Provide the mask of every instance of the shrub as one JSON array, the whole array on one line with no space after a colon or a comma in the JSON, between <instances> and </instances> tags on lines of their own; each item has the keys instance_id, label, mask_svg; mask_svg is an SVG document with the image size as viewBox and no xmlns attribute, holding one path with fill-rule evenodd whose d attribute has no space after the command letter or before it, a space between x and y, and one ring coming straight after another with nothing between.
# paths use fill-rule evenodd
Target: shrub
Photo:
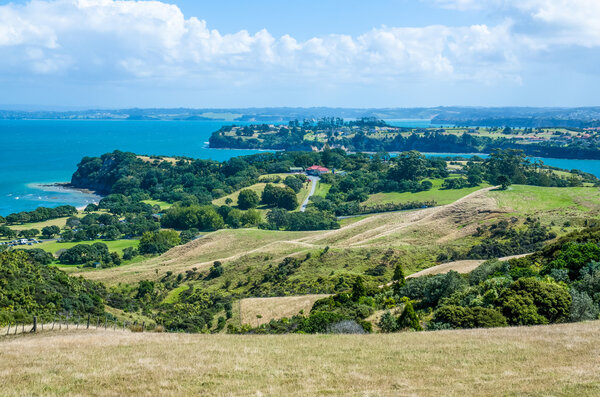
<instances>
[{"instance_id":1,"label":"shrub","mask_svg":"<svg viewBox=\"0 0 600 397\"><path fill-rule=\"evenodd\" d=\"M444 305L434 312L433 323L442 324L446 324L452 328L479 328L502 327L507 325L507 320L501 313L494 309L479 307L464 307L453 305Z\"/></svg>"},{"instance_id":2,"label":"shrub","mask_svg":"<svg viewBox=\"0 0 600 397\"><path fill-rule=\"evenodd\" d=\"M419 319L415 311L411 302L409 300L406 304L402 313L398 319L397 324L400 329L404 328L408 328L417 331L422 331L422 328L420 324Z\"/></svg>"},{"instance_id":3,"label":"shrub","mask_svg":"<svg viewBox=\"0 0 600 397\"><path fill-rule=\"evenodd\" d=\"M363 327L354 320L344 320L339 322L329 325L327 329L327 333L338 334L364 334L366 333Z\"/></svg>"},{"instance_id":4,"label":"shrub","mask_svg":"<svg viewBox=\"0 0 600 397\"><path fill-rule=\"evenodd\" d=\"M469 275L469 283L472 285L477 285L489 278L489 277L502 270L504 265L503 262L496 260L488 260L482 264L472 271Z\"/></svg>"},{"instance_id":5,"label":"shrub","mask_svg":"<svg viewBox=\"0 0 600 397\"><path fill-rule=\"evenodd\" d=\"M580 292L574 289L570 291L571 293L572 302L569 319L574 322L581 321L592 320L597 320L600 314L600 308L595 303L591 297L585 292Z\"/></svg>"},{"instance_id":6,"label":"shrub","mask_svg":"<svg viewBox=\"0 0 600 397\"><path fill-rule=\"evenodd\" d=\"M381 317L379 322L378 325L383 333L390 333L398 331L399 327L398 326L396 317L389 311L386 311Z\"/></svg>"},{"instance_id":7,"label":"shrub","mask_svg":"<svg viewBox=\"0 0 600 397\"><path fill-rule=\"evenodd\" d=\"M337 313L317 311L318 312L311 312L310 316L302 321L299 326L298 331L306 333L327 333L329 326L333 324L338 323L347 319L342 315Z\"/></svg>"}]
</instances>

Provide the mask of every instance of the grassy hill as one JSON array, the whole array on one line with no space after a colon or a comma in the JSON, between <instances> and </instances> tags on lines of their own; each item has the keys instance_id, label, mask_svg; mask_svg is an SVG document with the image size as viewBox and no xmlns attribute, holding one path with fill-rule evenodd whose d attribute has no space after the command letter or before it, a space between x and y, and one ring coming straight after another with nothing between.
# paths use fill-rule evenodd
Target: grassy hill
<instances>
[{"instance_id":1,"label":"grassy hill","mask_svg":"<svg viewBox=\"0 0 600 397\"><path fill-rule=\"evenodd\" d=\"M302 257L310 253L312 257L306 264L310 281L323 277L335 279L340 271L352 274L362 274L364 270L377 265L383 254L388 251L403 264L407 275L439 264L437 255L450 249L464 249L478 241L474 236L478 227L514 217L523 219L529 216L539 218L543 224L550 226L560 235L584 226L585 220L592 221L600 216L600 191L596 188L550 188L515 185L505 192L486 188L469 193L451 204L420 210L373 215L350 219L338 230L306 232L291 232L250 229L226 229L207 234L197 240L173 249L162 256L114 268L90 271L70 270L87 278L113 284L160 278L168 271L176 273L194 269L198 271L206 270L216 261L222 262L233 285L248 277L259 277L269 265L274 266L288 256ZM321 253L327 246L329 253L323 257L322 266L317 266ZM208 284L221 286L223 280L213 280ZM390 278L392 267L386 269L385 277ZM560 207L556 207L556 201L560 201Z\"/></svg>"},{"instance_id":2,"label":"grassy hill","mask_svg":"<svg viewBox=\"0 0 600 397\"><path fill-rule=\"evenodd\" d=\"M411 395L428 396L451 395L562 395L595 396L600 393L600 346L597 342L600 322L548 326L372 335L302 335L258 336L162 334L93 331L85 332L69 331L0 339L0 371L3 375L0 391L2 395L178 395Z\"/></svg>"}]
</instances>

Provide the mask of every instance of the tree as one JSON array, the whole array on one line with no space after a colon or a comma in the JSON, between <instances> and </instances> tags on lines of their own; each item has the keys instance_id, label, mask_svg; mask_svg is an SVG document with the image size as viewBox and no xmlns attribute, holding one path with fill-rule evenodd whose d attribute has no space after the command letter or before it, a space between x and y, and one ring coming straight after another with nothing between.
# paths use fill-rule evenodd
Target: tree
<instances>
[{"instance_id":1,"label":"tree","mask_svg":"<svg viewBox=\"0 0 600 397\"><path fill-rule=\"evenodd\" d=\"M53 225L51 226L47 226L43 228L42 229L42 236L45 238L51 238L60 233L60 228L57 226Z\"/></svg>"},{"instance_id":2,"label":"tree","mask_svg":"<svg viewBox=\"0 0 600 397\"><path fill-rule=\"evenodd\" d=\"M123 255L122 259L125 260L130 260L134 258L134 257L138 255L138 250L133 247L128 247L124 249L123 250Z\"/></svg>"},{"instance_id":3,"label":"tree","mask_svg":"<svg viewBox=\"0 0 600 397\"><path fill-rule=\"evenodd\" d=\"M269 206L273 206L286 209L290 211L294 210L298 207L298 203L296 194L291 188L287 187L278 187L271 184L267 184L264 189L262 195L261 202Z\"/></svg>"},{"instance_id":4,"label":"tree","mask_svg":"<svg viewBox=\"0 0 600 397\"><path fill-rule=\"evenodd\" d=\"M246 210L257 207L259 203L259 198L257 194L253 190L245 189L240 191L238 198L238 207L243 210Z\"/></svg>"},{"instance_id":5,"label":"tree","mask_svg":"<svg viewBox=\"0 0 600 397\"><path fill-rule=\"evenodd\" d=\"M261 223L262 219L260 212L254 209L248 209L250 210L244 212L242 215L241 220L243 225L247 227L250 226L255 226Z\"/></svg>"},{"instance_id":6,"label":"tree","mask_svg":"<svg viewBox=\"0 0 600 397\"><path fill-rule=\"evenodd\" d=\"M118 240L121 235L120 231L119 230L116 226L111 225L106 228L103 234L104 238L107 240Z\"/></svg>"},{"instance_id":7,"label":"tree","mask_svg":"<svg viewBox=\"0 0 600 397\"><path fill-rule=\"evenodd\" d=\"M277 207L287 209L285 210L291 211L295 210L299 206L297 199L296 193L290 188L284 188L280 193L277 199L277 204L276 202Z\"/></svg>"},{"instance_id":8,"label":"tree","mask_svg":"<svg viewBox=\"0 0 600 397\"><path fill-rule=\"evenodd\" d=\"M7 238L13 238L16 236L16 232L7 226L0 226L0 236L3 236Z\"/></svg>"},{"instance_id":9,"label":"tree","mask_svg":"<svg viewBox=\"0 0 600 397\"><path fill-rule=\"evenodd\" d=\"M505 190L511 185L511 181L510 180L507 176L503 175L500 175L496 180L496 184L500 185L501 186L501 190Z\"/></svg>"},{"instance_id":10,"label":"tree","mask_svg":"<svg viewBox=\"0 0 600 397\"><path fill-rule=\"evenodd\" d=\"M210 269L208 276L205 278L208 280L220 277L224 273L224 269L221 262L219 261L215 261Z\"/></svg>"},{"instance_id":11,"label":"tree","mask_svg":"<svg viewBox=\"0 0 600 397\"><path fill-rule=\"evenodd\" d=\"M90 204L89 204L85 207L84 212L88 213L90 212L94 212L98 210L98 205L92 203Z\"/></svg>"},{"instance_id":12,"label":"tree","mask_svg":"<svg viewBox=\"0 0 600 397\"><path fill-rule=\"evenodd\" d=\"M411 302L407 300L403 311L397 322L399 328L407 328L412 329L416 331L421 331L423 330L420 324L418 316L415 311L413 306Z\"/></svg>"},{"instance_id":13,"label":"tree","mask_svg":"<svg viewBox=\"0 0 600 397\"><path fill-rule=\"evenodd\" d=\"M353 285L351 296L353 301L358 302L359 299L366 294L366 289L364 285L362 277L358 276L355 281Z\"/></svg>"},{"instance_id":14,"label":"tree","mask_svg":"<svg viewBox=\"0 0 600 397\"><path fill-rule=\"evenodd\" d=\"M296 193L300 192L303 186L303 182L298 177L294 176L289 176L285 178L284 183L285 185L289 187Z\"/></svg>"},{"instance_id":15,"label":"tree","mask_svg":"<svg viewBox=\"0 0 600 397\"><path fill-rule=\"evenodd\" d=\"M25 230L19 231L18 235L24 238L32 238L40 234L40 231L37 229L27 229L29 230Z\"/></svg>"},{"instance_id":16,"label":"tree","mask_svg":"<svg viewBox=\"0 0 600 397\"><path fill-rule=\"evenodd\" d=\"M392 279L393 284L392 287L395 295L400 295L400 289L405 286L406 282L404 274L402 268L400 264L397 264L395 268L394 273Z\"/></svg>"}]
</instances>

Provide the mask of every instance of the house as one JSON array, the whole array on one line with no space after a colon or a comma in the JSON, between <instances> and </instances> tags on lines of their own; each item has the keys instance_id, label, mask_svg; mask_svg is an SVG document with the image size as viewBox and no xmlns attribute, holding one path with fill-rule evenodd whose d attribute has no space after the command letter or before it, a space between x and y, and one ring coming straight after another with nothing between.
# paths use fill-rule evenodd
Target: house
<instances>
[{"instance_id":1,"label":"house","mask_svg":"<svg viewBox=\"0 0 600 397\"><path fill-rule=\"evenodd\" d=\"M323 174L329 173L330 171L328 168L317 165L313 165L313 166L307 168L306 172L308 175L319 176Z\"/></svg>"}]
</instances>

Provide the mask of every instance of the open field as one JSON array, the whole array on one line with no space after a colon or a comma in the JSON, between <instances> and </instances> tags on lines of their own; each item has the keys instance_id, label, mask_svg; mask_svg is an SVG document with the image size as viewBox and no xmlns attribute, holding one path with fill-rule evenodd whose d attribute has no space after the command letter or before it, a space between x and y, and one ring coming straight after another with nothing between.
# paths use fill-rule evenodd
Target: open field
<instances>
[{"instance_id":1,"label":"open field","mask_svg":"<svg viewBox=\"0 0 600 397\"><path fill-rule=\"evenodd\" d=\"M51 226L57 226L63 229L66 224L68 217L62 217L60 218L56 218L41 222L37 222L21 224L11 225L10 228L16 231L32 229L37 229L41 231L44 227Z\"/></svg>"},{"instance_id":2,"label":"open field","mask_svg":"<svg viewBox=\"0 0 600 397\"><path fill-rule=\"evenodd\" d=\"M171 203L163 202L165 201L155 200L144 200L143 202L152 206L157 205L159 206L161 210L165 210L168 209L173 206L172 205Z\"/></svg>"},{"instance_id":3,"label":"open field","mask_svg":"<svg viewBox=\"0 0 600 397\"><path fill-rule=\"evenodd\" d=\"M113 241L101 240L86 241L76 242L67 242L49 241L34 245L34 248L39 248L44 250L53 254L62 249L68 249L76 245L81 244L87 244L102 243L106 244L111 252L115 251L122 255L123 249L130 247L137 247L139 244L139 240L130 239L126 240L117 240Z\"/></svg>"},{"instance_id":4,"label":"open field","mask_svg":"<svg viewBox=\"0 0 600 397\"><path fill-rule=\"evenodd\" d=\"M478 187L459 189L454 189L442 190L441 186L444 180L438 179L431 180L433 187L431 190L414 193L408 192L400 193L396 192L386 193L378 193L370 196L368 200L364 204L368 206L372 206L380 204L395 203L399 203L413 201L424 201L435 200L438 205L442 205L449 204L469 194L489 185L485 185Z\"/></svg>"},{"instance_id":5,"label":"open field","mask_svg":"<svg viewBox=\"0 0 600 397\"><path fill-rule=\"evenodd\" d=\"M255 326L267 323L274 319L280 319L284 317L291 317L298 314L302 311L305 315L309 314L314 302L330 295L303 295L301 296L278 297L270 298L253 298L243 299L240 301L241 323Z\"/></svg>"},{"instance_id":6,"label":"open field","mask_svg":"<svg viewBox=\"0 0 600 397\"><path fill-rule=\"evenodd\" d=\"M396 395L438 396L552 395L597 396L600 392L600 346L597 342L600 322L531 327L369 335L303 335L257 336L163 334L93 331L67 332L0 338L0 394L8 396L27 395L270 395L345 395L391 396Z\"/></svg>"}]
</instances>

